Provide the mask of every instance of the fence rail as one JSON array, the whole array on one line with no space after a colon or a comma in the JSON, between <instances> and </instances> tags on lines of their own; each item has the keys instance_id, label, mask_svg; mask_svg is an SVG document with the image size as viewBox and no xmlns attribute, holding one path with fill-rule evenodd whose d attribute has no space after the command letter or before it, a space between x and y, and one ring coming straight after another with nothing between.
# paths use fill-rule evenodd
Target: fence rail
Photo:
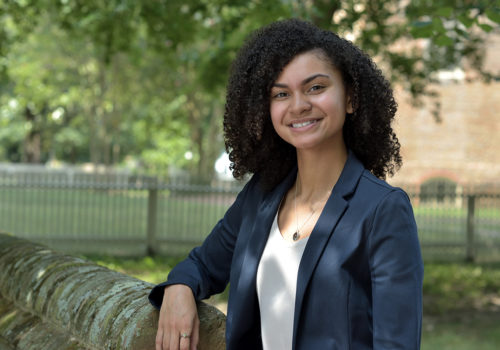
<instances>
[{"instance_id":1,"label":"fence rail","mask_svg":"<svg viewBox=\"0 0 500 350\"><path fill-rule=\"evenodd\" d=\"M116 181L115 177L72 176L70 181L63 177L58 177L15 174L0 172L0 229L69 252L90 254L94 253L136 255L162 253L184 254L188 249L200 243L234 200L243 184L223 182L208 184L195 184L179 181L163 182L151 177L130 177ZM419 231L419 236L425 259L476 260L491 260L500 261L500 193L461 191L433 193L428 190L423 194L417 189L408 186L407 190L412 201Z\"/></svg>"}]
</instances>

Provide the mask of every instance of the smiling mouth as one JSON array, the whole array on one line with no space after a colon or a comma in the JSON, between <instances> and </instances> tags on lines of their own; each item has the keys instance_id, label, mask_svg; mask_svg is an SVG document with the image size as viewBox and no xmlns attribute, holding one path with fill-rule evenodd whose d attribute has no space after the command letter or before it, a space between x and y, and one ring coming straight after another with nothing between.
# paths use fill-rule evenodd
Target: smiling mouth
<instances>
[{"instance_id":1,"label":"smiling mouth","mask_svg":"<svg viewBox=\"0 0 500 350\"><path fill-rule=\"evenodd\" d=\"M295 123L291 124L291 127L294 128L299 128L307 126L318 122L318 120L310 120L308 121L307 121L299 123Z\"/></svg>"}]
</instances>

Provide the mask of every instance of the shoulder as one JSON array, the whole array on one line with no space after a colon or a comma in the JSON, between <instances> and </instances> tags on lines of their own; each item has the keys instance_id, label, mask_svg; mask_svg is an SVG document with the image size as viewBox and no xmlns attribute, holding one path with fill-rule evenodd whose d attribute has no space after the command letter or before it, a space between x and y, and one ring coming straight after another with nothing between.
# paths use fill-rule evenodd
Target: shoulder
<instances>
[{"instance_id":1,"label":"shoulder","mask_svg":"<svg viewBox=\"0 0 500 350\"><path fill-rule=\"evenodd\" d=\"M235 201L230 209L238 208L248 210L253 207L257 205L264 200L267 194L263 189L261 181L261 177L258 173L252 175L244 184L242 189L238 194ZM234 211L233 209L229 211Z\"/></svg>"},{"instance_id":2,"label":"shoulder","mask_svg":"<svg viewBox=\"0 0 500 350\"><path fill-rule=\"evenodd\" d=\"M388 234L390 235L405 232L413 237L417 230L412 206L408 194L401 188L392 186L385 181L376 177L368 171L365 171L360 180L359 186L360 200L365 202L365 206L372 233L377 232L383 236Z\"/></svg>"},{"instance_id":3,"label":"shoulder","mask_svg":"<svg viewBox=\"0 0 500 350\"><path fill-rule=\"evenodd\" d=\"M367 223L373 222L378 216L384 216L389 220L403 219L404 220L413 221L413 211L410 199L406 192L401 188L392 186L385 181L378 178L367 170L364 170L360 177L355 191L349 200L349 205L357 214L365 219Z\"/></svg>"},{"instance_id":4,"label":"shoulder","mask_svg":"<svg viewBox=\"0 0 500 350\"><path fill-rule=\"evenodd\" d=\"M385 181L376 177L369 171L365 169L362 174L358 186L358 190L360 194L366 197L377 201L377 202L381 201L382 202L388 200L399 200L410 203L409 197L405 191L399 187L395 187L391 185Z\"/></svg>"}]
</instances>

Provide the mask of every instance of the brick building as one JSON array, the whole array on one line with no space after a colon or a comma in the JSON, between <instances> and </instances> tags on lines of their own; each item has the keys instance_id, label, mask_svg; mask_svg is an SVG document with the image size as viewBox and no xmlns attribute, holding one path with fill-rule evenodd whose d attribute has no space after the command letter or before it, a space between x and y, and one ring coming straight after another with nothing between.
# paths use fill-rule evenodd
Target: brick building
<instances>
[{"instance_id":1,"label":"brick building","mask_svg":"<svg viewBox=\"0 0 500 350\"><path fill-rule=\"evenodd\" d=\"M441 107L441 122L436 122L430 107L419 108L411 106L401 92L395 94L399 105L395 129L402 146L403 167L389 182L397 184L413 185L420 187L427 182L439 179L445 179L459 188L470 187L500 187L500 81L494 81L488 84L477 81L467 82L467 71L460 74L448 74L436 88L440 95L439 100ZM500 33L488 37L485 65L487 70L496 74L500 74Z\"/></svg>"}]
</instances>

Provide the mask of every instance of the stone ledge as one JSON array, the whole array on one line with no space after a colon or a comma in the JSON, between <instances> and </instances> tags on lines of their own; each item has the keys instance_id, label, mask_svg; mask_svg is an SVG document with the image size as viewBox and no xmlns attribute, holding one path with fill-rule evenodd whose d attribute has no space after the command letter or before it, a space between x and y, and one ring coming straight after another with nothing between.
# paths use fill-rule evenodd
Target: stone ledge
<instances>
[{"instance_id":1,"label":"stone ledge","mask_svg":"<svg viewBox=\"0 0 500 350\"><path fill-rule=\"evenodd\" d=\"M149 303L147 297L153 285L75 257L55 252L41 245L0 233L0 350L3 350L2 339L12 349L32 350L39 349L53 350L76 349L90 350L97 349L128 349L132 350L154 349L154 341L157 325L158 313ZM225 315L215 308L200 302L198 308L200 320L200 338L198 350L225 349Z\"/></svg>"}]
</instances>

